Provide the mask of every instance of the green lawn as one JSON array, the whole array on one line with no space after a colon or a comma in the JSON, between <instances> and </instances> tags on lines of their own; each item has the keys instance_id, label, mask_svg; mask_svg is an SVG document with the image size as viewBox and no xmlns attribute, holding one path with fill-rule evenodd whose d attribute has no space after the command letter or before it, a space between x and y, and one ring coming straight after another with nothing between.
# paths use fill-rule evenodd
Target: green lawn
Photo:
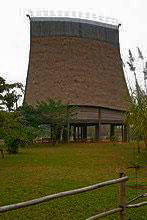
<instances>
[{"instance_id":1,"label":"green lawn","mask_svg":"<svg viewBox=\"0 0 147 220\"><path fill-rule=\"evenodd\" d=\"M147 190L133 190L130 186L135 184L134 170L127 168L134 156L134 152L135 146L127 144L119 144L115 145L109 144L85 143L79 143L75 144L61 144L54 147L47 144L34 146L29 148L21 149L19 155L10 155L6 154L6 158L2 159L0 154L0 204L1 206L28 200L59 192L86 186L119 177L119 172L124 171L130 178L128 185L128 200L140 194L147 192ZM67 219L72 220L85 219L100 212L114 208L118 205L118 185L111 186L96 190L95 191L69 197L63 198L26 208L5 213L0 216L1 219L16 220L25 220L29 219L38 220L46 220L51 219L58 220ZM131 209L127 211L129 220L147 220L147 206L136 209ZM141 169L139 172L139 184L143 185L147 185L147 169ZM142 147L141 154L138 160L140 160L142 165L147 165L147 151ZM118 219L118 214L115 214L104 219Z\"/></svg>"}]
</instances>

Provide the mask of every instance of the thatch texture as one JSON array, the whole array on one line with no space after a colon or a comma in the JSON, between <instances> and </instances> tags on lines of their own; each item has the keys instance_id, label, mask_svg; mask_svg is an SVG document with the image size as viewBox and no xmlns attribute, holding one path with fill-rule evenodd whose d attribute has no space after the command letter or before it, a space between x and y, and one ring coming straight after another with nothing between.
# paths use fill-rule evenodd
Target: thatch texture
<instances>
[{"instance_id":1,"label":"thatch texture","mask_svg":"<svg viewBox=\"0 0 147 220\"><path fill-rule=\"evenodd\" d=\"M120 55L119 47L115 47L113 44L106 42L97 40L74 37L65 37L59 36L57 37L32 37L31 42L30 59L28 73L25 96L25 101L30 104L34 104L38 101L50 99L62 100L62 101L73 105L103 107L120 110L126 110L128 106L128 103L126 99L128 96L128 91L124 76Z\"/></svg>"}]
</instances>

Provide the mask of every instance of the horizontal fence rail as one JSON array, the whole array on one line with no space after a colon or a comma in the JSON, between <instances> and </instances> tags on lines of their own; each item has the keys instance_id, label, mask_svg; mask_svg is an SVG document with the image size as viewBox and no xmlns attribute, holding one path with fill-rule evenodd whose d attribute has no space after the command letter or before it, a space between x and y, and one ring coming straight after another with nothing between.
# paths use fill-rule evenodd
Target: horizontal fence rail
<instances>
[{"instance_id":1,"label":"horizontal fence rail","mask_svg":"<svg viewBox=\"0 0 147 220\"><path fill-rule=\"evenodd\" d=\"M27 201L15 204L8 205L0 207L0 213L2 213L13 210L27 207L38 204L56 199L74 195L91 191L107 186L109 186L115 184L120 184L120 188L119 199L120 200L119 207L115 208L111 210L100 213L87 219L88 220L93 220L101 218L106 216L111 215L115 213L119 213L119 219L122 220L126 220L126 209L131 208L136 208L147 205L147 201L142 202L135 204L130 204L138 199L147 197L147 193L145 194L140 195L134 198L127 203L126 194L126 180L127 182L129 178L127 176L123 177L121 176L123 175L121 172L120 177L120 178L107 181L93 185L77 189L72 190L49 195L32 200Z\"/></svg>"},{"instance_id":2,"label":"horizontal fence rail","mask_svg":"<svg viewBox=\"0 0 147 220\"><path fill-rule=\"evenodd\" d=\"M86 220L93 220L103 217L114 214L115 213L122 211L122 208L119 207L119 208L112 209L112 210L101 213L91 217Z\"/></svg>"},{"instance_id":3,"label":"horizontal fence rail","mask_svg":"<svg viewBox=\"0 0 147 220\"><path fill-rule=\"evenodd\" d=\"M107 211L104 212L91 217L85 220L93 220L108 216L109 215L111 215L118 212L120 213L120 220L126 220L126 217L123 212L127 210L124 209L128 208L126 209L131 208L139 208L139 207L147 205L147 201L135 204L129 205L131 203L137 200L138 199L142 198L146 198L147 197L147 193L145 194L143 194L138 196L131 200L126 204L124 203L124 206L121 207L121 204L120 207ZM121 191L124 192L126 191ZM127 201L123 201L125 202ZM121 195L121 192L120 193Z\"/></svg>"},{"instance_id":4,"label":"horizontal fence rail","mask_svg":"<svg viewBox=\"0 0 147 220\"><path fill-rule=\"evenodd\" d=\"M147 201L144 202L130 205L125 206L128 208L136 208L147 205Z\"/></svg>"},{"instance_id":5,"label":"horizontal fence rail","mask_svg":"<svg viewBox=\"0 0 147 220\"><path fill-rule=\"evenodd\" d=\"M78 189L62 192L51 195L46 196L38 198L39 199L30 200L28 201L15 204L9 205L4 206L0 207L0 213L9 211L17 209L23 208L34 205L38 204L52 200L59 198L60 198L73 195L82 193L91 191L107 186L123 182L127 181L129 179L126 175L126 177L124 177L107 181L97 184L93 185Z\"/></svg>"},{"instance_id":6,"label":"horizontal fence rail","mask_svg":"<svg viewBox=\"0 0 147 220\"><path fill-rule=\"evenodd\" d=\"M112 210L101 213L91 217L85 220L93 220L103 217L114 214L115 213L119 212L123 210L124 209L120 207L118 208L112 209ZM139 208L139 207L147 205L147 202L143 202L141 203L134 204L130 205L127 205L126 208Z\"/></svg>"},{"instance_id":7,"label":"horizontal fence rail","mask_svg":"<svg viewBox=\"0 0 147 220\"><path fill-rule=\"evenodd\" d=\"M141 198L147 198L147 193L143 194L142 194L134 198L127 203L128 204L129 204Z\"/></svg>"}]
</instances>

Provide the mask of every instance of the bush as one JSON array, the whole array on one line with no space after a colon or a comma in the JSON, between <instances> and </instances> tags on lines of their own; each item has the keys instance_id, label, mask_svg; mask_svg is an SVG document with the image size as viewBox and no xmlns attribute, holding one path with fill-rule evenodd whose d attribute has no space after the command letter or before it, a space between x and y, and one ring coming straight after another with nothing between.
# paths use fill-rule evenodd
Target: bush
<instances>
[{"instance_id":1,"label":"bush","mask_svg":"<svg viewBox=\"0 0 147 220\"><path fill-rule=\"evenodd\" d=\"M20 112L0 112L0 120L1 124L0 129L0 137L4 140L7 151L11 154L15 154L18 153L18 150L20 146L24 146L32 141L34 137L34 129L30 128L31 127L26 127L24 123L23 124L22 115L21 116Z\"/></svg>"},{"instance_id":2,"label":"bush","mask_svg":"<svg viewBox=\"0 0 147 220\"><path fill-rule=\"evenodd\" d=\"M18 139L16 139L10 138L12 139L8 138L10 139L5 140L6 149L9 154L17 154L19 149L19 147L25 147L27 143L26 141Z\"/></svg>"},{"instance_id":3,"label":"bush","mask_svg":"<svg viewBox=\"0 0 147 220\"><path fill-rule=\"evenodd\" d=\"M110 137L110 140L115 146L116 142L118 142L118 137L114 135Z\"/></svg>"},{"instance_id":4,"label":"bush","mask_svg":"<svg viewBox=\"0 0 147 220\"><path fill-rule=\"evenodd\" d=\"M7 148L8 149L6 149L9 154L14 154L18 153L18 144L19 146L18 141L17 139L15 140L7 140L6 139L5 144Z\"/></svg>"}]
</instances>

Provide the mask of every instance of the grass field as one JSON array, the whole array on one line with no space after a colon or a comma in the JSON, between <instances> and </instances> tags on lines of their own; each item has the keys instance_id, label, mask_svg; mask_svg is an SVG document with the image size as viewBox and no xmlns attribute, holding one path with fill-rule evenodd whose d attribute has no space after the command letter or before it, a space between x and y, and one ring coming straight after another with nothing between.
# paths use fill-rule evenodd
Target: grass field
<instances>
[{"instance_id":1,"label":"grass field","mask_svg":"<svg viewBox=\"0 0 147 220\"><path fill-rule=\"evenodd\" d=\"M130 178L128 184L128 200L129 200L140 194L147 192L147 190L133 190L130 186L135 185L134 170L130 169L127 169L134 157L135 146L128 144L118 144L114 145L110 144L85 143L77 143L75 144L69 144L65 145L61 144L54 147L48 144L38 145L28 148L21 149L18 155L6 155L5 159L2 159L0 154L0 206L19 202L37 198L46 195L78 188L86 186L119 177L119 172L124 171ZM84 219L101 212L118 206L118 184L104 188L82 194L59 199L34 206L9 212L1 215L0 219L17 220L25 220L29 219L38 220L48 220L46 219L60 220L64 219L73 220ZM127 211L129 220L147 220L147 206L136 209L131 209ZM139 172L138 184L143 185L147 185L147 169L141 169ZM141 165L147 165L147 151L142 147L141 153L138 159L141 163ZM110 217L104 218L112 220L118 219L118 214L115 214Z\"/></svg>"}]
</instances>

